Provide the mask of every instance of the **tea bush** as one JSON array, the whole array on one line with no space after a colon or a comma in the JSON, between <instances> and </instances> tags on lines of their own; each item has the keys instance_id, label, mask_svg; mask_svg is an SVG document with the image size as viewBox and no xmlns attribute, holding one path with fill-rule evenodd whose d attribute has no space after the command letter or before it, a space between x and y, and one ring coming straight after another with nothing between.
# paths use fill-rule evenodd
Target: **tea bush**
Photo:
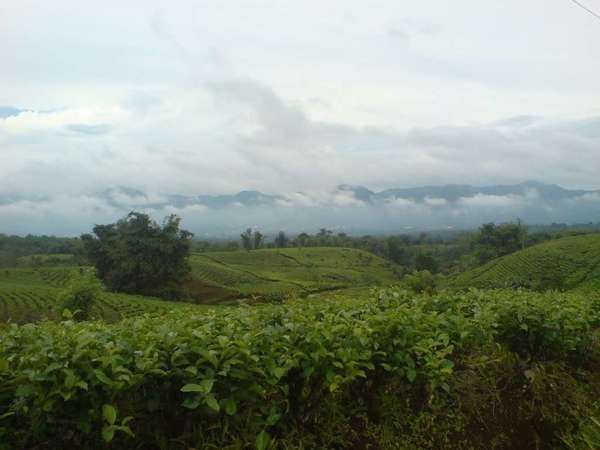
<instances>
[{"instance_id":1,"label":"tea bush","mask_svg":"<svg viewBox=\"0 0 600 450\"><path fill-rule=\"evenodd\" d=\"M60 309L59 313L65 312L72 316L76 320L89 320L92 309L99 300L102 292L102 284L94 277L88 276L73 279L70 284L58 297L58 304Z\"/></svg>"},{"instance_id":2,"label":"tea bush","mask_svg":"<svg viewBox=\"0 0 600 450\"><path fill-rule=\"evenodd\" d=\"M599 388L591 375L599 353L597 329L600 325L598 301L581 295L498 291L419 296L392 288L379 292L368 301L351 299L332 301L293 300L282 304L195 313L190 310L131 318L115 324L70 321L6 326L0 335L0 435L5 448L203 448L483 448L514 448L515 442L533 442L541 432L548 446L559 441L561 433L573 431Z\"/></svg>"}]
</instances>

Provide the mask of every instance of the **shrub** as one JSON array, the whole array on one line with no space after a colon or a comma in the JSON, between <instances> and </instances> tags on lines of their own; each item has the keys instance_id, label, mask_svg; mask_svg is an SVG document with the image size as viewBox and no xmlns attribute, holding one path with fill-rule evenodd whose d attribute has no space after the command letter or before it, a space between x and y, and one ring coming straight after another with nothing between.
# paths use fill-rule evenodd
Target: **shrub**
<instances>
[{"instance_id":1,"label":"shrub","mask_svg":"<svg viewBox=\"0 0 600 450\"><path fill-rule=\"evenodd\" d=\"M421 271L416 271L409 275L404 278L404 282L409 289L416 293L424 293L431 294L435 293L436 287L436 279L434 275L430 272L426 270Z\"/></svg>"},{"instance_id":2,"label":"shrub","mask_svg":"<svg viewBox=\"0 0 600 450\"><path fill-rule=\"evenodd\" d=\"M383 442L406 442L406 448L555 448L561 435L573 428L600 387L592 388L590 360L598 349L598 343L584 353L577 344L586 341L600 318L584 294L536 294L508 291L474 291L458 295L415 296L406 291L385 290L372 299L341 299L337 301L290 300L281 304L200 312L178 311L129 319L111 325L100 322L43 322L37 325L7 326L0 334L0 437L15 448L103 448L103 440L118 448L249 448L242 443L255 442L262 448L318 448L391 448ZM521 326L502 318L514 309L522 318L535 317L537 341L552 348L550 352L532 352L523 358L515 348L522 340L512 332ZM539 314L556 302L556 313ZM541 438L545 446L535 446Z\"/></svg>"},{"instance_id":3,"label":"shrub","mask_svg":"<svg viewBox=\"0 0 600 450\"><path fill-rule=\"evenodd\" d=\"M74 279L68 287L60 294L58 302L60 309L59 313L63 314L65 310L69 312L65 313L76 320L89 320L92 308L96 303L102 291L102 285L95 277L89 276L84 276L79 278Z\"/></svg>"}]
</instances>

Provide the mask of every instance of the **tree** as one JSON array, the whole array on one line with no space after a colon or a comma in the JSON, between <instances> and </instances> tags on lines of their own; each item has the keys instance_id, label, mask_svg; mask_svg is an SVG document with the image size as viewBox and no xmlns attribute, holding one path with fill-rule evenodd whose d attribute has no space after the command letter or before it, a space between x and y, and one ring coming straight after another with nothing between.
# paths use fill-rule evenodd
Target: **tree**
<instances>
[{"instance_id":1,"label":"tree","mask_svg":"<svg viewBox=\"0 0 600 450\"><path fill-rule=\"evenodd\" d=\"M254 232L253 237L253 247L254 249L258 249L262 247L264 240L264 236L258 230Z\"/></svg>"},{"instance_id":2,"label":"tree","mask_svg":"<svg viewBox=\"0 0 600 450\"><path fill-rule=\"evenodd\" d=\"M156 295L173 298L180 296L180 286L191 270L186 260L190 253L192 233L180 229L180 218L172 214L164 219L162 226L153 221L147 214L132 212L114 224L104 225L96 225L93 230L94 235L86 234L81 236L88 259L94 264L98 276L110 290L148 295Z\"/></svg>"},{"instance_id":3,"label":"tree","mask_svg":"<svg viewBox=\"0 0 600 450\"><path fill-rule=\"evenodd\" d=\"M434 257L427 253L419 252L415 259L415 269L418 271L427 271L432 273L436 273L438 271L439 265L437 261Z\"/></svg>"},{"instance_id":4,"label":"tree","mask_svg":"<svg viewBox=\"0 0 600 450\"><path fill-rule=\"evenodd\" d=\"M289 240L288 238L283 231L280 231L277 235L275 239L275 243L276 247L280 248L284 248L288 246Z\"/></svg>"},{"instance_id":5,"label":"tree","mask_svg":"<svg viewBox=\"0 0 600 450\"><path fill-rule=\"evenodd\" d=\"M251 228L247 228L240 236L242 241L242 245L244 249L250 251L253 247L253 241L252 237L253 233Z\"/></svg>"},{"instance_id":6,"label":"tree","mask_svg":"<svg viewBox=\"0 0 600 450\"><path fill-rule=\"evenodd\" d=\"M417 293L435 294L436 288L436 278L429 271L425 270L423 271L416 271L411 274L406 276L404 280L405 285L410 289Z\"/></svg>"},{"instance_id":7,"label":"tree","mask_svg":"<svg viewBox=\"0 0 600 450\"><path fill-rule=\"evenodd\" d=\"M474 252L481 263L486 262L494 258L509 254L523 248L527 234L527 228L519 222L517 223L506 223L498 225L491 223L482 225L479 230L473 241Z\"/></svg>"},{"instance_id":8,"label":"tree","mask_svg":"<svg viewBox=\"0 0 600 450\"><path fill-rule=\"evenodd\" d=\"M385 256L389 259L397 264L402 264L405 260L406 249L406 245L405 241L398 236L390 236L385 239Z\"/></svg>"},{"instance_id":9,"label":"tree","mask_svg":"<svg viewBox=\"0 0 600 450\"><path fill-rule=\"evenodd\" d=\"M277 235L275 239L275 245L279 248L284 248L288 246L289 240L285 233L281 230Z\"/></svg>"},{"instance_id":10,"label":"tree","mask_svg":"<svg viewBox=\"0 0 600 450\"><path fill-rule=\"evenodd\" d=\"M302 233L301 233L297 236L296 241L298 247L305 247L310 238L310 235L304 232Z\"/></svg>"}]
</instances>

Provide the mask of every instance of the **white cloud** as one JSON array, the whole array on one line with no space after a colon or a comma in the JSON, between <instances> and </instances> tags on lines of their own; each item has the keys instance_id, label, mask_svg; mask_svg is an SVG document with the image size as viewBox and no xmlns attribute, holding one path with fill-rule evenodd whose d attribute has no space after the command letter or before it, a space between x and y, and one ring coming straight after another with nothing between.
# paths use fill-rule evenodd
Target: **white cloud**
<instances>
[{"instance_id":1,"label":"white cloud","mask_svg":"<svg viewBox=\"0 0 600 450\"><path fill-rule=\"evenodd\" d=\"M69 129L69 126L76 125L81 125L89 127L100 126L110 124L118 124L127 120L130 116L127 111L117 106L107 108L99 108L89 107L42 112L36 111L25 111L21 112L17 115L8 117L4 119L0 119L0 132L19 134L24 134L41 131L47 131L60 132Z\"/></svg>"},{"instance_id":2,"label":"white cloud","mask_svg":"<svg viewBox=\"0 0 600 450\"><path fill-rule=\"evenodd\" d=\"M453 183L485 185L535 179L580 188L597 188L600 163L600 86L596 80L600 67L594 43L600 40L600 27L567 2L509 0L493 5L467 0L434 3L381 0L375 6L356 0L326 2L224 1L208 5L186 0L140 2L105 1L100 11L70 0L43 3L25 0L2 6L0 59L5 63L0 73L2 117L0 121L0 196L61 199L66 203L120 186L141 190L144 198L117 198L115 204L152 205L168 194L231 193L248 188L284 195L280 207L366 207L360 200L332 188L341 183L364 185L374 189ZM460 206L472 210L519 207L535 202L502 197L465 199ZM443 199L431 197L422 206L398 201L387 206L395 213L403 208L426 217L432 209L451 211ZM24 203L0 210L0 219L16 220L18 210L42 219L53 212L36 204ZM70 209L53 205L70 217ZM511 33L505 33L505 23L511 23Z\"/></svg>"},{"instance_id":3,"label":"white cloud","mask_svg":"<svg viewBox=\"0 0 600 450\"><path fill-rule=\"evenodd\" d=\"M448 204L448 202L445 198L426 197L424 200L427 205L434 206L444 206Z\"/></svg>"},{"instance_id":4,"label":"white cloud","mask_svg":"<svg viewBox=\"0 0 600 450\"><path fill-rule=\"evenodd\" d=\"M493 208L502 207L513 207L518 205L522 205L525 201L525 197L512 195L508 195L504 196L500 195L495 195L477 194L472 197L464 197L459 200L459 204L472 207L489 207Z\"/></svg>"}]
</instances>

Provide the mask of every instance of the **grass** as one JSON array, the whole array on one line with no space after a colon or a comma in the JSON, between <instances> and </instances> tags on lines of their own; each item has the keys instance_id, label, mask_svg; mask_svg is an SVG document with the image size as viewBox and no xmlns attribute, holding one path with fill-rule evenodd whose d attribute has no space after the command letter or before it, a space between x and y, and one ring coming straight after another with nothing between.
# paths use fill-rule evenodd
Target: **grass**
<instances>
[{"instance_id":1,"label":"grass","mask_svg":"<svg viewBox=\"0 0 600 450\"><path fill-rule=\"evenodd\" d=\"M537 290L546 290L550 289L563 290L581 289L586 290L595 290L600 289L600 235L589 235L564 238L543 243L509 255L496 259L484 265L449 278L446 283L448 287L455 287L459 288L476 287L482 288L521 287Z\"/></svg>"},{"instance_id":2,"label":"grass","mask_svg":"<svg viewBox=\"0 0 600 450\"><path fill-rule=\"evenodd\" d=\"M398 280L393 265L374 255L360 250L340 248L292 248L288 249L268 249L234 252L194 253L190 260L194 277L206 285L222 288L236 293L241 296L273 296L306 295L317 292L365 286L390 285Z\"/></svg>"}]
</instances>

